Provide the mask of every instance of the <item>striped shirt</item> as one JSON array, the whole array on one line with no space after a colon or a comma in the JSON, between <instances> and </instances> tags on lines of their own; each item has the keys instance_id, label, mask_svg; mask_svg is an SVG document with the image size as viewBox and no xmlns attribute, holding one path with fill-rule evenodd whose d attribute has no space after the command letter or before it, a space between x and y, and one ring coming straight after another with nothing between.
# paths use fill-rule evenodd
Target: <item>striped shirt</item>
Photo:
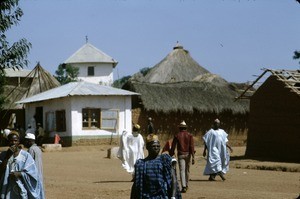
<instances>
[{"instance_id":1,"label":"striped shirt","mask_svg":"<svg viewBox=\"0 0 300 199\"><path fill-rule=\"evenodd\" d=\"M152 160L140 159L136 162L135 167L135 181L133 185L132 190L131 199L166 199L170 198L171 194L172 177L171 173L172 167L171 162L172 158L167 154L163 154ZM179 191L179 187L177 185L177 194L176 199L180 199L181 195Z\"/></svg>"}]
</instances>

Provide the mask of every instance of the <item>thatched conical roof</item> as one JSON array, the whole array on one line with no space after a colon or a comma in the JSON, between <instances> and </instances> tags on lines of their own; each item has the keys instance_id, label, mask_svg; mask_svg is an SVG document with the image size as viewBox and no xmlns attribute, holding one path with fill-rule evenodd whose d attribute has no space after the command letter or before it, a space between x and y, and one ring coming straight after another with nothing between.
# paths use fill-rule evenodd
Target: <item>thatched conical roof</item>
<instances>
[{"instance_id":1,"label":"thatched conical roof","mask_svg":"<svg viewBox=\"0 0 300 199\"><path fill-rule=\"evenodd\" d=\"M15 104L15 102L37 94L48 90L56 87L60 86L60 84L49 72L42 68L42 67L39 62L34 69L26 76L23 82L20 82L20 85L17 86L7 85L4 88L5 103L3 108L7 110L11 109L15 109L22 108L22 106L17 104Z\"/></svg>"},{"instance_id":2,"label":"thatched conical roof","mask_svg":"<svg viewBox=\"0 0 300 199\"><path fill-rule=\"evenodd\" d=\"M228 83L226 80L219 76L211 73L192 59L187 50L184 50L182 46L178 44L171 53L159 63L149 70L149 72L144 76L140 73L135 74L123 87L125 89L142 94L137 100L133 100L133 107L139 106L141 104L146 110L165 113L172 112L192 112L195 110L202 112L220 113L225 111L229 111L235 114L240 113L244 114L249 111L249 101L243 101L235 102L234 99L240 94L237 87L234 83Z\"/></svg>"},{"instance_id":3,"label":"thatched conical roof","mask_svg":"<svg viewBox=\"0 0 300 199\"><path fill-rule=\"evenodd\" d=\"M201 66L191 57L189 52L183 48L180 44L177 43L172 52L167 55L164 59L157 64L143 77L139 76L134 76L136 77L136 81L152 83L164 83L179 82L190 81L196 77L206 73L210 72Z\"/></svg>"}]
</instances>

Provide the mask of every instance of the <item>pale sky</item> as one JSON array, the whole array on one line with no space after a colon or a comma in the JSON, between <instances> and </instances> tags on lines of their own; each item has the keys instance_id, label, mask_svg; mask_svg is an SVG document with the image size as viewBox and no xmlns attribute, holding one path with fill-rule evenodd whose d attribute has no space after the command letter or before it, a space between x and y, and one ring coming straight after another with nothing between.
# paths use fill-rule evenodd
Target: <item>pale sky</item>
<instances>
[{"instance_id":1,"label":"pale sky","mask_svg":"<svg viewBox=\"0 0 300 199\"><path fill-rule=\"evenodd\" d=\"M7 35L10 42L15 41L20 38L25 38L33 44L28 58L30 62L28 69L33 69L38 61L45 69L54 74L59 64L62 63L81 47L85 44L87 35L90 43L119 62L114 71L114 79L133 74L145 67L152 67L159 62L172 51L177 41L183 46L200 65L215 74L219 75L230 82L241 82L254 81L257 75L262 74L262 68L279 69L300 69L299 61L293 59L293 52L300 49L300 4L293 0L20 0L20 6L23 10L24 14L18 26L10 30Z\"/></svg>"}]
</instances>

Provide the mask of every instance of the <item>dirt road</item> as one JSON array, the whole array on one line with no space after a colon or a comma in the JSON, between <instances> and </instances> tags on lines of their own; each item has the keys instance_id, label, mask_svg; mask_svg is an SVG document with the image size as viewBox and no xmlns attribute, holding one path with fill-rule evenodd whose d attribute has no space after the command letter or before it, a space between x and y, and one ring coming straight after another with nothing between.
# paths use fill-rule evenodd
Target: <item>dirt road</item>
<instances>
[{"instance_id":1,"label":"dirt road","mask_svg":"<svg viewBox=\"0 0 300 199\"><path fill-rule=\"evenodd\" d=\"M107 158L107 149L112 146L87 146L85 147L77 147L65 148L59 152L49 152L43 153L44 169L44 179L47 199L127 199L129 198L132 182L130 182L132 176L122 169L120 160ZM219 179L215 182L207 181L208 177L202 175L206 161L200 155L202 149L197 149L196 158L196 164L191 167L190 183L188 192L183 194L183 199L212 199L216 198L233 199L290 199L297 198L300 192L300 172L264 171L260 170L231 168L229 172L226 176L227 180L223 182ZM243 153L244 148L234 148L234 155ZM231 165L239 162L232 161Z\"/></svg>"}]
</instances>

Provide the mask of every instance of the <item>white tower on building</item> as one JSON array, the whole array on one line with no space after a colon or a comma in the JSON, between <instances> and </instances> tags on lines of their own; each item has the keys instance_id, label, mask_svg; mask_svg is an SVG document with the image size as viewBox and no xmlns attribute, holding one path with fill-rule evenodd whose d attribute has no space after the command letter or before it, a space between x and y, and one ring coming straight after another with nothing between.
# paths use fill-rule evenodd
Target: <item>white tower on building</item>
<instances>
[{"instance_id":1,"label":"white tower on building","mask_svg":"<svg viewBox=\"0 0 300 199\"><path fill-rule=\"evenodd\" d=\"M79 67L79 72L78 79L84 81L104 85L111 86L113 82L113 68L119 63L111 57L95 47L88 42L84 45L71 56L63 63L68 64L74 67Z\"/></svg>"}]
</instances>

